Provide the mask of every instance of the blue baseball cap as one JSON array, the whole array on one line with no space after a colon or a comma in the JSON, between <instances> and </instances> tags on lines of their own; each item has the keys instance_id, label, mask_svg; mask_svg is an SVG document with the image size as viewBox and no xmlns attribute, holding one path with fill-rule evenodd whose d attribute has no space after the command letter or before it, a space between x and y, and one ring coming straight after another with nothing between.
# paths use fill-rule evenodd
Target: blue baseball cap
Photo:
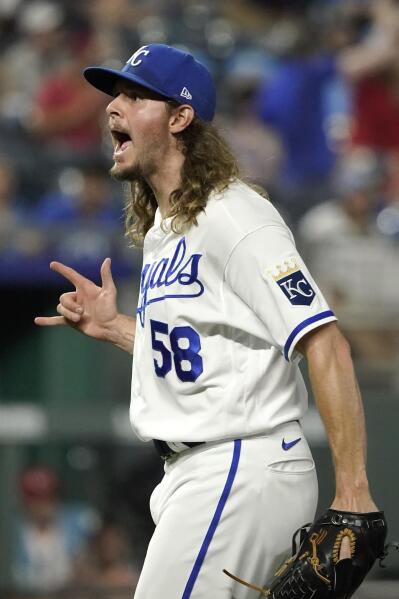
<instances>
[{"instance_id":1,"label":"blue baseball cap","mask_svg":"<svg viewBox=\"0 0 399 599\"><path fill-rule=\"evenodd\" d=\"M192 106L197 116L204 121L212 121L215 112L216 102L216 93L211 74L205 66L194 58L191 54L164 44L150 44L141 47L131 56L121 70L92 66L85 69L83 73L87 81L93 86L109 95L113 95L116 82L122 79L136 83L180 104L188 104Z\"/></svg>"}]
</instances>

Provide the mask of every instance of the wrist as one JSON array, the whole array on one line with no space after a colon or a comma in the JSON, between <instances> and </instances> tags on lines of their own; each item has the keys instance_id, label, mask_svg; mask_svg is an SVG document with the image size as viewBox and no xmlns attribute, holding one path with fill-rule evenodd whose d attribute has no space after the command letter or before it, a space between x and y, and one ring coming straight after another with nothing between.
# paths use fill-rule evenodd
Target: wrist
<instances>
[{"instance_id":1,"label":"wrist","mask_svg":"<svg viewBox=\"0 0 399 599\"><path fill-rule=\"evenodd\" d=\"M375 512L379 511L379 510L373 499L370 494L363 496L354 495L349 492L340 496L336 495L331 505L331 508L336 510L343 511L359 513L364 513Z\"/></svg>"},{"instance_id":2,"label":"wrist","mask_svg":"<svg viewBox=\"0 0 399 599\"><path fill-rule=\"evenodd\" d=\"M133 349L135 326L135 321L134 319L123 314L118 313L115 318L108 322L104 328L104 340L129 353L133 353Z\"/></svg>"},{"instance_id":3,"label":"wrist","mask_svg":"<svg viewBox=\"0 0 399 599\"><path fill-rule=\"evenodd\" d=\"M340 488L353 488L353 490L361 493L369 490L369 484L367 476L365 469L363 472L359 471L353 472L342 472L336 471L335 476L337 489Z\"/></svg>"},{"instance_id":4,"label":"wrist","mask_svg":"<svg viewBox=\"0 0 399 599\"><path fill-rule=\"evenodd\" d=\"M337 484L335 497L331 507L334 509L355 512L366 512L379 511L374 501L371 496L367 478L360 481L356 480L346 481L346 483Z\"/></svg>"}]
</instances>

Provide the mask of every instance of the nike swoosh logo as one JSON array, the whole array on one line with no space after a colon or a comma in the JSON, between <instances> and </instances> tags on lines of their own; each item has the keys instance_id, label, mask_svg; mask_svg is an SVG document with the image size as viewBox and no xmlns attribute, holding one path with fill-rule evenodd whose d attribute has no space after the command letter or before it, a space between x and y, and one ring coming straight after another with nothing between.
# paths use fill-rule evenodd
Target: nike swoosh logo
<instances>
[{"instance_id":1,"label":"nike swoosh logo","mask_svg":"<svg viewBox=\"0 0 399 599\"><path fill-rule=\"evenodd\" d=\"M298 438L290 442L285 442L284 437L282 441L282 446L283 450L287 451L288 450L295 446L301 439L301 437Z\"/></svg>"}]
</instances>

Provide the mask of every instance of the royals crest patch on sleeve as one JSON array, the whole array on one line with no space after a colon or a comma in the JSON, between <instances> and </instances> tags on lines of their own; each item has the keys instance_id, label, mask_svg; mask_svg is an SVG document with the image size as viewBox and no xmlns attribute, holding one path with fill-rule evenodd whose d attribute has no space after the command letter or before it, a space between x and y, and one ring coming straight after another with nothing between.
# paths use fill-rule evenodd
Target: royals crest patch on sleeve
<instances>
[{"instance_id":1,"label":"royals crest patch on sleeve","mask_svg":"<svg viewBox=\"0 0 399 599\"><path fill-rule=\"evenodd\" d=\"M272 270L268 270L268 274L270 274L285 296L289 300L292 305L305 305L309 306L312 302L315 296L315 292L297 262L293 257L275 266Z\"/></svg>"}]
</instances>

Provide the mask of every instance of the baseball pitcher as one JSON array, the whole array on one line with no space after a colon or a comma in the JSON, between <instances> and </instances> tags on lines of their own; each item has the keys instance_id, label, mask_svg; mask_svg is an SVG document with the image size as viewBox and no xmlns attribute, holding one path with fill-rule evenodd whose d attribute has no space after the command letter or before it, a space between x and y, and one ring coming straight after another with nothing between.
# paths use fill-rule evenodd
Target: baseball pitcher
<instances>
[{"instance_id":1,"label":"baseball pitcher","mask_svg":"<svg viewBox=\"0 0 399 599\"><path fill-rule=\"evenodd\" d=\"M38 326L67 325L94 338L108 341L133 355L131 424L142 441L152 441L164 463L166 474L151 496L150 509L156 525L135 595L136 599L254 599L262 595L276 598L350 597L384 548L387 523L370 495L366 471L366 445L363 409L347 343L337 327L336 318L299 255L292 234L271 202L241 179L235 159L212 123L215 111L215 88L209 71L190 54L162 44L150 44L137 50L120 70L89 66L83 73L89 83L112 97L106 111L114 150L111 176L130 183L126 227L133 243L143 245L143 263L136 317L119 314L109 258L101 266L101 287L65 265L53 261L51 268L68 279L75 289L61 296L56 316L36 318ZM335 468L336 493L330 509L308 530L303 525L314 520L317 501L317 481L314 462L300 422L307 409L307 392L298 365L303 356L307 360L312 390L327 432ZM302 527L293 556L287 559L294 531Z\"/></svg>"}]
</instances>

